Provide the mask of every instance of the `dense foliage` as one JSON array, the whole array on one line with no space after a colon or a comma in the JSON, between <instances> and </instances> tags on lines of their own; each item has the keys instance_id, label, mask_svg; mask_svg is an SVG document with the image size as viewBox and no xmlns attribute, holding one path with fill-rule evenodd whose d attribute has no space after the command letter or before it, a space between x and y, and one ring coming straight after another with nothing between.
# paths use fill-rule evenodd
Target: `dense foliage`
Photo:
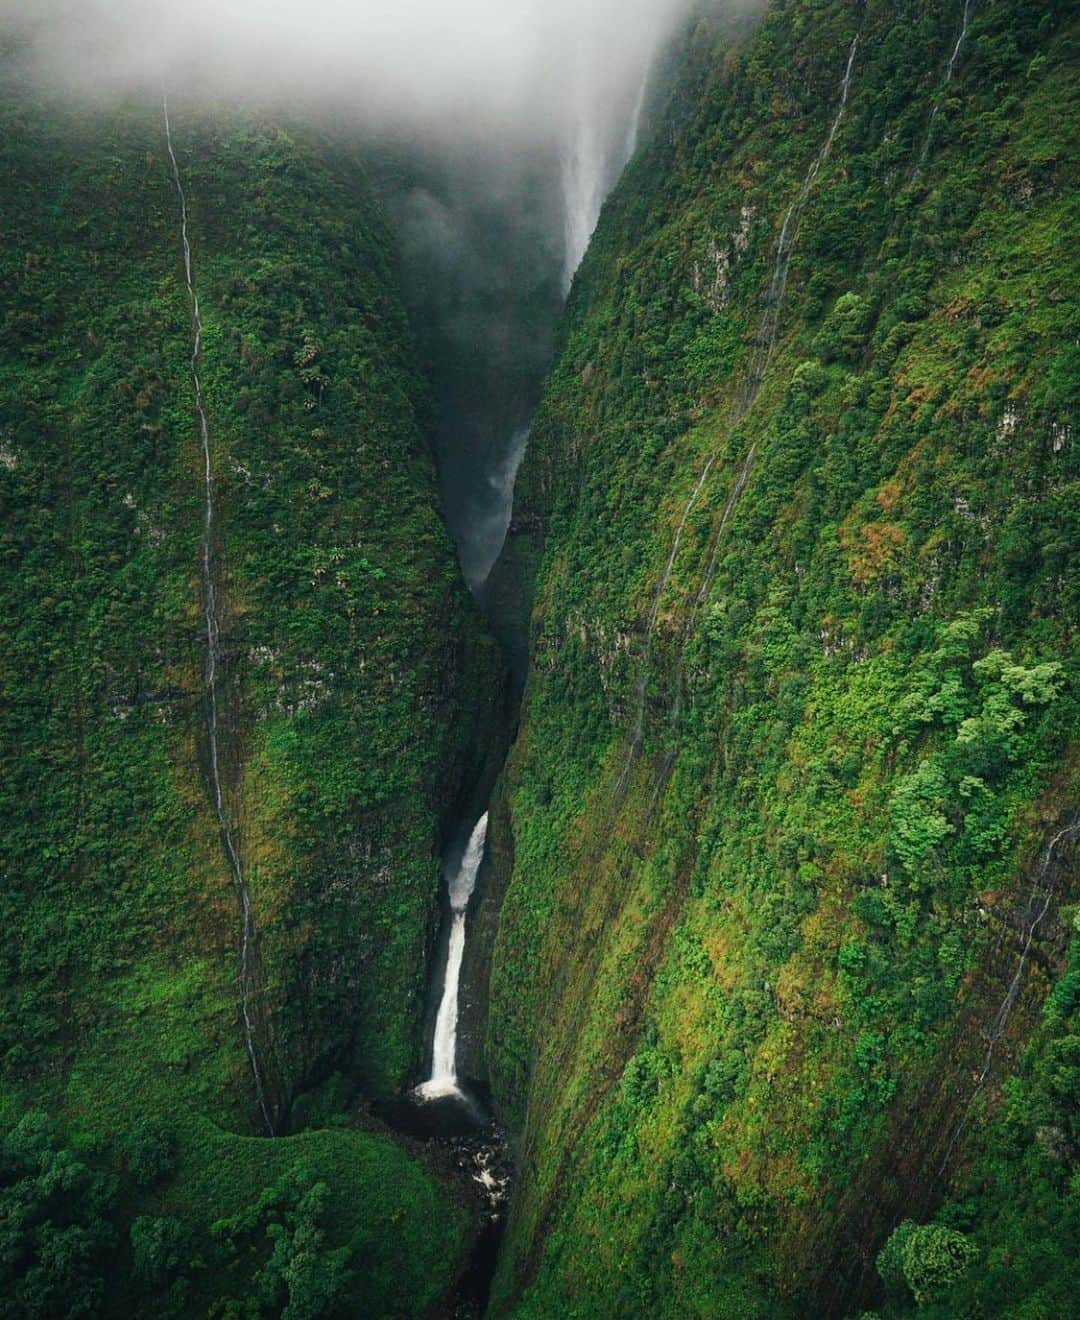
<instances>
[{"instance_id":1,"label":"dense foliage","mask_svg":"<svg viewBox=\"0 0 1080 1320\"><path fill-rule=\"evenodd\" d=\"M1066 0L776 0L760 23L703 21L673 59L683 71L662 123L610 203L575 285L522 475L513 533L492 597L515 626L532 599L532 657L520 731L492 809L494 952L487 1051L496 1102L515 1132L521 1173L492 1310L523 1317L1006 1317L1059 1320L1077 1297L1080 989L1075 899L1080 543L1076 20ZM76 111L41 98L4 50L0 104L0 618L0 918L0 1315L418 1316L431 1310L462 1260L466 1214L431 1168L365 1124L357 1096L388 1096L415 1068L442 829L482 773L501 669L458 580L424 439L433 421L400 297L393 243L350 153L263 120L171 107L203 326L200 363L218 507L211 555L205 554L205 476L189 368L193 328L181 257L180 210L158 106ZM221 769L251 905L251 1028L278 1139L261 1136L237 983L244 907L215 810L206 682L208 581L221 601Z\"/></svg>"},{"instance_id":2,"label":"dense foliage","mask_svg":"<svg viewBox=\"0 0 1080 1320\"><path fill-rule=\"evenodd\" d=\"M773 5L750 41L699 28L667 120L610 202L572 294L559 352L520 479L513 560L536 562L533 656L521 730L492 822L507 885L492 977L489 1055L497 1097L518 1130L523 1176L497 1283L496 1314L661 1317L835 1314L1062 1316L1075 1296L1075 971L1065 971L1075 885L1080 361L1077 356L1077 25L1067 4L790 1Z\"/></svg>"},{"instance_id":3,"label":"dense foliage","mask_svg":"<svg viewBox=\"0 0 1080 1320\"><path fill-rule=\"evenodd\" d=\"M305 1320L362 1314L410 1317L427 1308L444 1287L464 1230L463 1217L417 1163L386 1141L347 1130L313 1132L274 1141L235 1138L208 1123L156 1128L153 1140L172 1146L173 1158L148 1169L137 1153L141 1137L127 1133L116 1143L85 1132L68 1139L44 1113L28 1110L0 1136L0 1314L17 1320L106 1315L218 1316L228 1320ZM444 1226L442 1235L430 1232L432 1221Z\"/></svg>"},{"instance_id":4,"label":"dense foliage","mask_svg":"<svg viewBox=\"0 0 1080 1320\"><path fill-rule=\"evenodd\" d=\"M412 1158L343 1118L357 1092L389 1094L417 1067L425 963L435 917L439 845L448 817L477 774L501 670L462 584L441 518L425 433L431 421L399 292L393 238L369 198L358 162L273 124L170 107L204 330L200 363L217 496L213 567L222 608L220 750L251 901L254 1036L278 1133L335 1120L333 1126L267 1144L255 1100L237 996L242 910L214 809L209 762L202 543L206 486L189 369L193 329L181 255L179 206L158 106L131 105L107 113L51 103L19 76L17 51L5 52L0 105L0 538L3 664L0 670L0 913L6 934L0 969L0 1057L12 1220L4 1263L10 1314L64 1314L49 1287L77 1314L133 1314L129 1295L99 1285L109 1261L168 1312L238 1314L329 1315L337 1295L382 1314L416 1314L447 1285L463 1243L464 1213ZM126 1141L166 1114L172 1135L124 1155ZM25 1128L24 1112L43 1109L56 1117L55 1146Z\"/></svg>"}]
</instances>

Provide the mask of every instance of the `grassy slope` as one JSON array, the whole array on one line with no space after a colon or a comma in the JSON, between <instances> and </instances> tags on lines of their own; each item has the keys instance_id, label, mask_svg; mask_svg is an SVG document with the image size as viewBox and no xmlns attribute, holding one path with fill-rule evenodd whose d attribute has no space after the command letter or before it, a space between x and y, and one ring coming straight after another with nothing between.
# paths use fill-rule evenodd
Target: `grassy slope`
<instances>
[{"instance_id":1,"label":"grassy slope","mask_svg":"<svg viewBox=\"0 0 1080 1320\"><path fill-rule=\"evenodd\" d=\"M203 487L188 368L190 317L180 258L179 214L158 111L133 108L106 117L43 104L12 76L0 104L0 193L3 203L0 417L3 574L2 781L5 944L0 1009L6 1120L31 1103L55 1111L80 1140L112 1140L139 1116L167 1114L178 1130L182 1173L165 1192L197 1231L250 1201L297 1157L330 1183L336 1203L331 1246L361 1230L368 1264L359 1287L379 1314L419 1314L447 1282L464 1239L464 1216L419 1166L385 1139L342 1128L267 1143L236 1134L259 1130L237 1005L238 903L209 800L203 693L204 632L198 581ZM359 171L265 123L197 122L179 105L172 125L191 214L193 254L205 328L203 370L224 539L226 749L259 940L260 1049L282 1118L295 1091L338 1068L352 1086L384 1094L415 1065L424 959L434 913L439 825L483 749L497 663L461 585L441 520L424 436L426 397L414 371L389 234L357 182Z\"/></svg>"},{"instance_id":2,"label":"grassy slope","mask_svg":"<svg viewBox=\"0 0 1080 1320\"><path fill-rule=\"evenodd\" d=\"M1069 1095L1076 1088L1067 943L1071 835L1044 866L1041 855L1075 801L1077 512L1076 195L1076 36L1063 5L977 4L951 84L943 84L961 6L789 2L774 9L741 55L699 36L675 110L677 129L634 165L608 209L570 301L562 345L521 478L518 522L547 525L536 595L533 671L505 789L515 857L493 967L489 1055L497 1096L521 1134L523 1177L496 1290L496 1314L701 1317L843 1313L877 1297L873 1257L897 1219L942 1213L977 1242L979 1258L959 1287L976 1314L1059 1315L1069 1295ZM799 215L776 347L764 358L760 341L782 221L830 133L851 40L859 32L849 106ZM994 1023L1046 894L1021 987L979 1086ZM1035 1033L1025 1079L1002 1088ZM1060 986L1038 1031L1040 1004L1054 981Z\"/></svg>"}]
</instances>

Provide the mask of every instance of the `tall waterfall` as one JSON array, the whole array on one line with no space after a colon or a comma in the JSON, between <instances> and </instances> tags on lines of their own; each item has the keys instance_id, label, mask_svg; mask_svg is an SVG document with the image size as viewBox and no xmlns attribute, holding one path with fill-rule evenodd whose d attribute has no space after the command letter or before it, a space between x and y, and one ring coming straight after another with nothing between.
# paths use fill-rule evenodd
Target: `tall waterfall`
<instances>
[{"instance_id":1,"label":"tall waterfall","mask_svg":"<svg viewBox=\"0 0 1080 1320\"><path fill-rule=\"evenodd\" d=\"M241 908L241 934L239 960L239 994L245 1045L253 1075L258 1103L269 1133L275 1134L256 1047L252 1009L252 952L255 939L254 916L235 827L225 798L221 768L219 728L219 694L221 659L221 606L214 566L215 520L215 491L210 433L199 372L203 329L198 295L195 286L189 232L187 202L173 143L167 98L163 93L162 102L165 139L179 205L181 244L186 285L191 311L192 338L189 368L203 457L204 511L201 556L203 604L207 643L204 675L207 697L207 729L213 802L223 844L237 887Z\"/></svg>"},{"instance_id":2,"label":"tall waterfall","mask_svg":"<svg viewBox=\"0 0 1080 1320\"><path fill-rule=\"evenodd\" d=\"M465 929L467 908L475 887L477 874L483 857L489 816L486 811L473 828L461 861L448 877L447 885L451 908L451 922L447 960L442 994L437 1016L433 1041L431 1076L416 1089L419 1096L429 1099L458 1093L456 1058L459 986L465 943Z\"/></svg>"},{"instance_id":3,"label":"tall waterfall","mask_svg":"<svg viewBox=\"0 0 1080 1320\"><path fill-rule=\"evenodd\" d=\"M606 197L637 148L648 87L649 65L645 64L629 101L606 84L599 71L603 68L602 56L592 60L579 50L570 95L569 116L560 153L560 170L564 209L565 246L562 288L568 293L576 271L589 244Z\"/></svg>"}]
</instances>

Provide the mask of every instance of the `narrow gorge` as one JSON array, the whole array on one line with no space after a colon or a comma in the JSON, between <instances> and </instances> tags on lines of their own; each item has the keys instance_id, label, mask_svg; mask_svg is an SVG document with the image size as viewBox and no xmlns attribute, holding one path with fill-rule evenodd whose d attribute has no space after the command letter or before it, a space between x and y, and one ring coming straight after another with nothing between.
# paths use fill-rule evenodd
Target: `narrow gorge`
<instances>
[{"instance_id":1,"label":"narrow gorge","mask_svg":"<svg viewBox=\"0 0 1080 1320\"><path fill-rule=\"evenodd\" d=\"M1076 1310L1080 1104L1080 651L1079 19L1067 0L513 0L191 4L0 0L0 821L0 1221L0 1313L14 1320L147 1316L228 1320L1064 1320Z\"/></svg>"}]
</instances>

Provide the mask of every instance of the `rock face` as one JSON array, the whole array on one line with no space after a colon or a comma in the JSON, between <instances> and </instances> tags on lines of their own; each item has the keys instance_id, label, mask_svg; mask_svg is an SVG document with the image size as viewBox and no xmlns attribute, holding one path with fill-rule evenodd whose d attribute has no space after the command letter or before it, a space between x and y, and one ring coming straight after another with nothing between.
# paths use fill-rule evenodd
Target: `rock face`
<instances>
[{"instance_id":1,"label":"rock face","mask_svg":"<svg viewBox=\"0 0 1080 1320\"><path fill-rule=\"evenodd\" d=\"M968 1236L975 1263L928 1290L914 1262L886 1300L891 1315L1056 1313L1070 1309L1069 1180L1068 1096L1078 1075L1064 1060L1073 1031L1067 904L1076 898L1077 403L1076 317L1059 292L1077 279L1075 110L1067 55L1078 34L1068 6L791 3L734 46L721 28L698 28L668 118L611 199L571 295L556 360L521 472L504 574L533 580L532 655L519 732L491 818L491 847L505 883L493 960L486 1055L500 1116L513 1127L521 1174L495 1288L493 1314L675 1317L849 1315L882 1302L875 1257L899 1220L939 1220Z\"/></svg>"},{"instance_id":2,"label":"rock face","mask_svg":"<svg viewBox=\"0 0 1080 1320\"><path fill-rule=\"evenodd\" d=\"M291 1159L288 1141L256 1162L215 1150L224 1190L192 1192L210 1153L196 1119L245 1133L265 1131L248 1053L261 1067L267 1120L279 1135L334 1109L320 1094L385 1096L418 1066L426 958L435 920L441 835L480 775L504 667L465 590L441 519L428 443L429 410L397 284L394 239L367 193L361 165L263 121L195 117L176 94L168 105L202 328L197 366L210 443L204 453L190 367L194 332L181 243L181 211L159 105L75 116L22 84L8 51L0 107L4 245L0 258L0 496L3 502L3 905L9 939L0 1012L7 1089L15 1105L37 1103L109 1140L155 1115L177 1124L196 1221L233 1213ZM368 1244L395 1283L385 1298L370 1271L361 1290L376 1313L418 1314L445 1284L461 1241L462 1219L416 1165L381 1141L340 1130L301 1140L309 1169L336 1168L335 1194L404 1229ZM447 1224L427 1245L427 1273L407 1260L413 1215ZM214 692L208 679L206 593L216 594ZM346 1205L329 1240L349 1239L356 1213ZM207 545L206 492L210 467L216 507ZM215 811L215 760L225 808Z\"/></svg>"}]
</instances>

